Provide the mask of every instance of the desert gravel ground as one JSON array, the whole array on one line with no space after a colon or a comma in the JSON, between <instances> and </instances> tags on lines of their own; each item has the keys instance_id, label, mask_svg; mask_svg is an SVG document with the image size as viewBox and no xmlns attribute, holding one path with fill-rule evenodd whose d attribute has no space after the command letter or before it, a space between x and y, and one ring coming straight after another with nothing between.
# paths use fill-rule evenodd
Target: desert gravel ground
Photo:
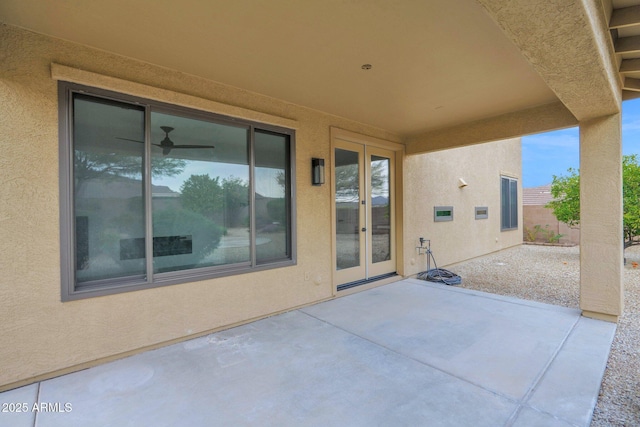
<instances>
[{"instance_id":1,"label":"desert gravel ground","mask_svg":"<svg viewBox=\"0 0 640 427\"><path fill-rule=\"evenodd\" d=\"M557 305L575 308L579 307L579 247L562 247L523 245L446 267L463 278L461 287ZM619 320L591 426L640 426L640 246L634 246L625 251L627 262L624 273L625 297L625 310Z\"/></svg>"}]
</instances>

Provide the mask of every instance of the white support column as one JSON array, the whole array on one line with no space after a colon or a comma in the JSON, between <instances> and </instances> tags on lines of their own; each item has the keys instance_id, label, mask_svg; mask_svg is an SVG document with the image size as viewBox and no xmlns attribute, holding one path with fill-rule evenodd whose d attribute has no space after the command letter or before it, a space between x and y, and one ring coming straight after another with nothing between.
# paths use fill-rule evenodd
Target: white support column
<instances>
[{"instance_id":1,"label":"white support column","mask_svg":"<svg viewBox=\"0 0 640 427\"><path fill-rule=\"evenodd\" d=\"M621 113L580 122L580 217L581 221L580 260L580 306L585 316L614 321L622 314L624 303L623 268L622 169Z\"/></svg>"}]
</instances>

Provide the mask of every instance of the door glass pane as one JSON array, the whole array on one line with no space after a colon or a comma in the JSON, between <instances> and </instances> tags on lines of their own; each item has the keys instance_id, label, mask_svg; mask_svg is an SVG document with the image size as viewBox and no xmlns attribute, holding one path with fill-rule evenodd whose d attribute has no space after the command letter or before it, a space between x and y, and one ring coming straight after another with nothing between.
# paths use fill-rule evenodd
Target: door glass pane
<instances>
[{"instance_id":1,"label":"door glass pane","mask_svg":"<svg viewBox=\"0 0 640 427\"><path fill-rule=\"evenodd\" d=\"M370 204L371 212L372 256L372 264L389 260L391 256L391 222L390 199L390 159L372 155L370 164L371 194Z\"/></svg>"},{"instance_id":2,"label":"door glass pane","mask_svg":"<svg viewBox=\"0 0 640 427\"><path fill-rule=\"evenodd\" d=\"M127 104L108 101L76 94L73 100L73 159L76 281L80 286L83 282L132 276L143 276L145 272L144 186L143 179L144 157L144 110Z\"/></svg>"},{"instance_id":3,"label":"door glass pane","mask_svg":"<svg viewBox=\"0 0 640 427\"><path fill-rule=\"evenodd\" d=\"M360 212L359 165L359 153L336 148L335 157L335 168L336 244L337 270L360 266L360 227L359 220Z\"/></svg>"},{"instance_id":4,"label":"door glass pane","mask_svg":"<svg viewBox=\"0 0 640 427\"><path fill-rule=\"evenodd\" d=\"M256 259L258 264L289 258L291 250L289 207L290 202L289 149L289 140L286 135L255 131L255 210L256 242Z\"/></svg>"},{"instance_id":5,"label":"door glass pane","mask_svg":"<svg viewBox=\"0 0 640 427\"><path fill-rule=\"evenodd\" d=\"M248 129L156 112L151 112L151 144L152 204L154 272L163 272L226 264L250 262Z\"/></svg>"}]
</instances>

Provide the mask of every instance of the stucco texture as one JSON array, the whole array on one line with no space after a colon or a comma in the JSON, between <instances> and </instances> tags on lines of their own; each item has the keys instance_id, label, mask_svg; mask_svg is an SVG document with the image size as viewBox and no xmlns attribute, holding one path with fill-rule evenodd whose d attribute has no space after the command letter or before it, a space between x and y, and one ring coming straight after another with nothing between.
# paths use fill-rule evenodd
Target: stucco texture
<instances>
[{"instance_id":1,"label":"stucco texture","mask_svg":"<svg viewBox=\"0 0 640 427\"><path fill-rule=\"evenodd\" d=\"M404 167L405 196L404 231L405 275L413 275L426 269L426 255L418 255L419 237L431 240L431 248L439 267L493 252L522 243L521 176L521 140L517 138L407 157ZM501 232L500 221L500 175L516 178L518 182L518 229ZM434 222L433 206L454 206L453 221ZM475 207L488 207L488 219L475 219ZM467 186L459 188L460 177L466 182Z\"/></svg>"},{"instance_id":2,"label":"stucco texture","mask_svg":"<svg viewBox=\"0 0 640 427\"><path fill-rule=\"evenodd\" d=\"M623 213L622 176L621 114L615 114L608 117L599 118L582 123L580 129L580 180L581 250L580 254L581 270L580 307L588 316L603 317L596 313L614 316L622 315L624 309L623 264L623 235L621 218Z\"/></svg>"},{"instance_id":3,"label":"stucco texture","mask_svg":"<svg viewBox=\"0 0 640 427\"><path fill-rule=\"evenodd\" d=\"M0 250L0 362L0 390L66 369L228 326L331 297L333 292L331 277L330 186L312 187L310 181L310 161L311 157L330 158L330 126L397 142L397 136L377 129L263 96L174 71L6 26L0 25L0 184L0 224L3 240ZM62 303L60 299L60 256L57 83L51 76L52 63L88 72L84 77L115 90L140 92L132 94L222 113L242 115L242 111L250 111L253 119L274 117L296 125L297 266ZM93 78L91 73L109 77L103 79Z\"/></svg>"}]
</instances>

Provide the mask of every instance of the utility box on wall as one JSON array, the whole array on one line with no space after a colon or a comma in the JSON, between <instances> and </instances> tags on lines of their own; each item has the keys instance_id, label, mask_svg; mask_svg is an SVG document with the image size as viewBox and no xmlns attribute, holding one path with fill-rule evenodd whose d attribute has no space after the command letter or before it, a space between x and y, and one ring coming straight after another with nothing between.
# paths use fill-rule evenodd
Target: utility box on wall
<instances>
[{"instance_id":1,"label":"utility box on wall","mask_svg":"<svg viewBox=\"0 0 640 427\"><path fill-rule=\"evenodd\" d=\"M434 206L434 222L438 222L453 221L453 206Z\"/></svg>"}]
</instances>

